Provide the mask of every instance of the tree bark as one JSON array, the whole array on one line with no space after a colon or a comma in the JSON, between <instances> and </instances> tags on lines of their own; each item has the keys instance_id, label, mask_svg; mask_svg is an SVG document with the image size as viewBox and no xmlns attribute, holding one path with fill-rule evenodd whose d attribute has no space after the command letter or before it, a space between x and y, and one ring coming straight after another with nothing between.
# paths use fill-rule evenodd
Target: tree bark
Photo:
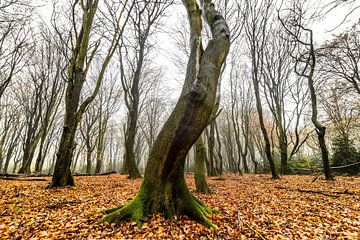
<instances>
[{"instance_id":1,"label":"tree bark","mask_svg":"<svg viewBox=\"0 0 360 240\"><path fill-rule=\"evenodd\" d=\"M196 192L200 192L208 194L212 193L211 192L207 184L205 174L205 168L206 150L201 134L200 137L197 139L195 143L194 154L195 161L194 166L195 184L196 188Z\"/></svg>"},{"instance_id":2,"label":"tree bark","mask_svg":"<svg viewBox=\"0 0 360 240\"><path fill-rule=\"evenodd\" d=\"M220 13L215 10L214 5L210 0L203 0L203 9L208 22L211 27L213 37L204 51L201 40L202 25L200 8L195 0L184 0L183 4L187 7L191 32L191 50L185 82L179 99L172 113L159 134L151 151L146 168L143 182L135 198L124 206L107 211L109 214L101 221L117 222L129 218L140 223L149 215L160 212L170 219L177 218L180 214L185 214L209 227L216 228L205 216L214 212L191 194L185 182L184 175L184 166L187 153L208 124L214 106L218 81L221 69L227 55L230 46L229 35L229 28Z\"/></svg>"},{"instance_id":3,"label":"tree bark","mask_svg":"<svg viewBox=\"0 0 360 240\"><path fill-rule=\"evenodd\" d=\"M73 187L74 181L71 172L71 163L75 146L74 141L77 128L82 117L88 106L95 98L100 89L103 78L108 65L115 51L123 31L124 26L129 18L127 17L124 22L119 22L123 20L122 15L124 11L120 10L120 17L115 13L111 17L115 17L114 22L114 32L110 41L110 45L100 68L100 71L96 79L96 84L94 89L88 97L80 104L80 97L83 86L86 79L86 74L93 58L98 49L100 42L96 42L90 57L88 55L89 43L94 19L98 6L98 0L88 0L85 4L80 4L77 0L73 4L73 10L79 3L81 6L83 15L82 20L81 27L78 32L75 30L75 43L73 43L72 55L68 69L68 75L65 99L65 114L63 131L57 155L52 181L47 188L59 187L68 185ZM77 19L72 19L74 26ZM125 0L123 7L127 4L127 0Z\"/></svg>"}]
</instances>

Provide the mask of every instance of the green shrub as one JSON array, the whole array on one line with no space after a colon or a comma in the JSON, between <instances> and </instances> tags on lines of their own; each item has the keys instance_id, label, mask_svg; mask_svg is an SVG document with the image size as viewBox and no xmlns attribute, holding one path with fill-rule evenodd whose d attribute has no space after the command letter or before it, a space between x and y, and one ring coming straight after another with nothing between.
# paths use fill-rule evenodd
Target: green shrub
<instances>
[{"instance_id":1,"label":"green shrub","mask_svg":"<svg viewBox=\"0 0 360 240\"><path fill-rule=\"evenodd\" d=\"M343 166L344 166L355 163L360 162L360 154L359 150L355 147L355 144L353 140L351 140L348 134L344 134L334 138L332 141L332 149L333 153L331 159L332 163L332 167ZM333 169L337 172L342 173L346 173L352 175L354 175L360 173L360 164L357 164L359 165L338 169Z\"/></svg>"}]
</instances>

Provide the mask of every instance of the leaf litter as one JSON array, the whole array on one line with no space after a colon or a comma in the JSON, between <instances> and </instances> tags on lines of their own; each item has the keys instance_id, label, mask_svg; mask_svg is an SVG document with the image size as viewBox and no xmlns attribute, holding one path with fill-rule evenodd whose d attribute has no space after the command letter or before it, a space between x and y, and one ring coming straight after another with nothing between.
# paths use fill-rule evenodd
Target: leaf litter
<instances>
[{"instance_id":1,"label":"leaf litter","mask_svg":"<svg viewBox=\"0 0 360 240\"><path fill-rule=\"evenodd\" d=\"M141 183L141 179L137 180L128 180L125 175L112 174L107 176L75 177L77 187L45 190L46 182L0 180L0 239L42 239L46 238L61 239L97 238L128 239L360 239L360 178L352 177L337 177L336 181L327 181L320 179L312 183L313 176L283 176L281 180L274 181L270 179L270 175L245 175L227 174L220 178L208 178L208 182L213 194L207 195L194 192L194 177L191 173L186 175L186 180L192 192L210 207L218 209L219 213L209 216L212 222L218 226L216 233L183 215L178 220L168 220L159 214L150 216L140 229L135 222L125 221L117 225L108 223L102 224L96 223L105 215L100 211L123 205L134 196Z\"/></svg>"}]
</instances>

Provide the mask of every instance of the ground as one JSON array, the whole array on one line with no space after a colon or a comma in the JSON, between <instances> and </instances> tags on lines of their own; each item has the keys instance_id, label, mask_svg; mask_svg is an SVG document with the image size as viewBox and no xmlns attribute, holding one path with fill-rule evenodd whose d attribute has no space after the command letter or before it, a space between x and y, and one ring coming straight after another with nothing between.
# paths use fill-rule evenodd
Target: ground
<instances>
[{"instance_id":1,"label":"ground","mask_svg":"<svg viewBox=\"0 0 360 240\"><path fill-rule=\"evenodd\" d=\"M140 229L132 221L126 221L117 226L113 224L101 224L97 223L104 215L101 210L125 204L134 196L142 180L131 180L122 175L114 175L91 177L75 177L76 187L51 190L44 190L48 182L42 181L18 181L0 180L0 239L34 239L39 238L72 239L87 238L184 239L360 239L360 178L350 177L337 177L337 181L325 181L320 178L313 182L314 176L285 176L276 181L270 180L271 175L245 175L241 176L233 174L226 175L222 178L208 178L208 182L213 194L209 195L193 193L209 206L218 209L219 213L209 217L213 223L218 226L219 231L215 232L183 216L176 221L165 220L161 215L151 216ZM191 190L194 190L193 174L187 174L186 179ZM298 190L322 190L324 194L304 192Z\"/></svg>"}]
</instances>

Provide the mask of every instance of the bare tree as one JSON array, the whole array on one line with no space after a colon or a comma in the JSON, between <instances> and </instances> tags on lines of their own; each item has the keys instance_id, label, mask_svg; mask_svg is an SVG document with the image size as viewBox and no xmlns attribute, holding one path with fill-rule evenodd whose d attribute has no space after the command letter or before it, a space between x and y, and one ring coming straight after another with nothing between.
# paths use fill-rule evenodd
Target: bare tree
<instances>
[{"instance_id":1,"label":"bare tree","mask_svg":"<svg viewBox=\"0 0 360 240\"><path fill-rule=\"evenodd\" d=\"M129 178L140 178L141 176L136 164L135 151L134 151L138 125L140 97L140 91L139 87L143 77L143 67L147 64L149 52L152 46L149 40L152 34L157 30L158 30L161 18L165 14L165 10L173 2L169 0L153 1L134 1L135 6L133 13L130 17L130 22L129 26L133 34L132 41L127 43L124 38L119 49L120 58L121 78L123 87L126 106L128 111L127 116L127 121L125 129L125 155L124 153L126 170L129 175ZM129 74L125 74L125 72L129 72Z\"/></svg>"},{"instance_id":2,"label":"bare tree","mask_svg":"<svg viewBox=\"0 0 360 240\"><path fill-rule=\"evenodd\" d=\"M296 53L294 53L295 63L294 70L298 75L307 79L311 99L312 115L311 119L316 129L317 134L322 156L325 178L329 180L333 179L330 168L329 155L325 140L326 128L319 122L318 115L318 108L317 93L315 89L314 78L317 57L316 56L313 38L313 31L305 25L304 18L304 13L303 2L295 0L291 8L286 10L288 11L288 15L286 19L284 19L279 16L279 18L285 30L292 38Z\"/></svg>"},{"instance_id":3,"label":"bare tree","mask_svg":"<svg viewBox=\"0 0 360 240\"><path fill-rule=\"evenodd\" d=\"M272 154L270 139L264 121L263 110L260 93L260 88L261 74L263 70L264 56L265 47L267 39L267 33L271 16L272 10L274 6L272 0L263 0L259 1L246 3L246 7L243 11L245 18L245 32L251 63L252 79L256 104L256 108L258 113L259 121L265 144L265 153L270 165L273 180L274 179L279 179L276 169Z\"/></svg>"},{"instance_id":4,"label":"bare tree","mask_svg":"<svg viewBox=\"0 0 360 240\"><path fill-rule=\"evenodd\" d=\"M71 21L72 26L71 33L71 56L68 61L68 73L66 81L65 109L64 126L58 152L52 181L48 187L49 188L57 187L67 185L73 186L74 182L70 169L74 148L74 140L77 128L82 116L91 102L94 100L99 90L107 68L116 49L129 15L126 12L127 0L118 4L105 1L105 9L104 17L97 19L98 23L102 26L108 26L104 34L91 46L90 43L94 21L98 7L99 0L90 0L85 3L82 1L74 0L71 5ZM100 39L104 40L108 43L107 50L104 54L100 70L96 78L96 85L92 92L80 103L80 98L86 77L92 61L99 50L100 44ZM77 15L78 8L81 8L82 18ZM89 47L93 49L89 55ZM81 22L80 28L76 22ZM111 22L109 24L105 24L106 20ZM109 19L106 15L107 14L112 17ZM110 36L105 33L111 32Z\"/></svg>"},{"instance_id":5,"label":"bare tree","mask_svg":"<svg viewBox=\"0 0 360 240\"><path fill-rule=\"evenodd\" d=\"M207 125L214 108L219 76L230 46L229 36L230 32L225 20L220 13L216 11L213 3L209 0L202 1L202 9L206 17L206 21L211 28L213 37L204 51L201 39L202 27L201 10L196 0L184 0L183 3L187 9L191 31L191 51L185 80L181 95L173 111L160 132L150 154L146 168L143 182L137 194L133 200L124 206L109 210L107 215L102 221L118 222L129 217L140 224L148 215L159 212L172 219L177 217L181 214L186 214L204 224L210 227L216 228L205 216L213 212L191 194L185 183L184 174L185 159L190 149Z\"/></svg>"},{"instance_id":6,"label":"bare tree","mask_svg":"<svg viewBox=\"0 0 360 240\"><path fill-rule=\"evenodd\" d=\"M98 100L97 106L98 112L98 129L97 140L96 149L97 147L96 156L96 161L95 174L99 174L104 164L104 156L105 144L106 136L110 119L119 108L118 102L120 101L121 93L122 93L116 84L117 79L118 75L116 75L109 73L107 78L105 82L106 86L104 85L97 96Z\"/></svg>"},{"instance_id":7,"label":"bare tree","mask_svg":"<svg viewBox=\"0 0 360 240\"><path fill-rule=\"evenodd\" d=\"M336 37L332 40L323 45L321 48L316 51L316 53L319 58L319 64L321 67L321 72L329 78L337 78L344 81L345 83L349 83L352 89L360 95L360 74L359 70L360 58L360 24L355 24L351 29Z\"/></svg>"},{"instance_id":8,"label":"bare tree","mask_svg":"<svg viewBox=\"0 0 360 240\"><path fill-rule=\"evenodd\" d=\"M29 23L31 19L31 14L33 9L26 0L8 0L0 2L0 78L0 99L16 74L20 72L26 63L25 58L27 57L30 50L29 45L30 40L31 40ZM20 6L23 10L20 15L17 10Z\"/></svg>"},{"instance_id":9,"label":"bare tree","mask_svg":"<svg viewBox=\"0 0 360 240\"><path fill-rule=\"evenodd\" d=\"M92 163L92 155L94 150L96 146L96 135L98 131L97 128L96 124L99 117L98 111L96 110L97 106L93 106L95 105L93 103L88 109L84 115L83 119L80 123L80 131L82 138L83 139L86 151L86 173L89 174L91 173Z\"/></svg>"}]
</instances>

